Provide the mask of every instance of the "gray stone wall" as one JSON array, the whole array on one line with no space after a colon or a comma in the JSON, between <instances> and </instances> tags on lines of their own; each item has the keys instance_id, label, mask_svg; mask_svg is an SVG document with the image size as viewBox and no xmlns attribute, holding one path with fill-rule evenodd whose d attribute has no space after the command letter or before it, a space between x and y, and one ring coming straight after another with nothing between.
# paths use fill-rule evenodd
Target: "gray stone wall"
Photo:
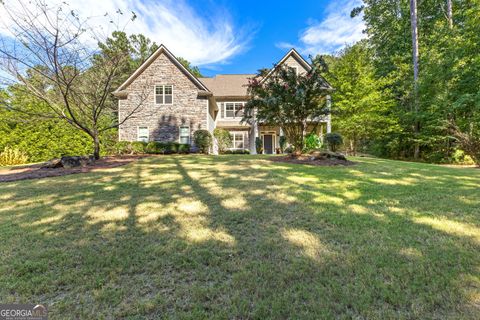
<instances>
[{"instance_id":1,"label":"gray stone wall","mask_svg":"<svg viewBox=\"0 0 480 320\"><path fill-rule=\"evenodd\" d=\"M204 97L198 97L199 88L163 53L149 66L124 90L128 92L128 98L119 100L119 120L121 121L134 109L141 105L135 113L119 127L119 141L137 141L137 127L142 126L149 127L149 141L165 141L179 142L179 126L184 125L190 126L190 140L193 145L193 133L199 129L207 129L207 122L208 100ZM173 104L168 105L155 104L154 85L173 85Z\"/></svg>"}]
</instances>

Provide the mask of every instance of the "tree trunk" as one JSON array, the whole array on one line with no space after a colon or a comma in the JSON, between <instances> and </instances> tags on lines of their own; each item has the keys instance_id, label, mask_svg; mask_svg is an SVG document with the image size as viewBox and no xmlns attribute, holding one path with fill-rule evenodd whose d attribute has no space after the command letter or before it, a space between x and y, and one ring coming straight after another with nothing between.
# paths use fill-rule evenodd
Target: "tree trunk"
<instances>
[{"instance_id":1,"label":"tree trunk","mask_svg":"<svg viewBox=\"0 0 480 320\"><path fill-rule=\"evenodd\" d=\"M420 125L418 119L419 106L418 103L418 85L419 63L419 54L418 37L417 14L417 0L410 0L410 7L411 25L412 37L413 57L414 85L413 100L415 117L414 126L414 134L417 140L419 133L420 129ZM420 147L418 141L415 142L414 158L418 160L420 152Z\"/></svg>"},{"instance_id":2,"label":"tree trunk","mask_svg":"<svg viewBox=\"0 0 480 320\"><path fill-rule=\"evenodd\" d=\"M453 15L452 4L452 0L447 0L447 18L450 30L451 29L453 28Z\"/></svg>"},{"instance_id":3,"label":"tree trunk","mask_svg":"<svg viewBox=\"0 0 480 320\"><path fill-rule=\"evenodd\" d=\"M98 136L98 134L96 134L93 138L92 136L94 143L94 151L93 155L95 160L99 160L100 158L100 142Z\"/></svg>"}]
</instances>

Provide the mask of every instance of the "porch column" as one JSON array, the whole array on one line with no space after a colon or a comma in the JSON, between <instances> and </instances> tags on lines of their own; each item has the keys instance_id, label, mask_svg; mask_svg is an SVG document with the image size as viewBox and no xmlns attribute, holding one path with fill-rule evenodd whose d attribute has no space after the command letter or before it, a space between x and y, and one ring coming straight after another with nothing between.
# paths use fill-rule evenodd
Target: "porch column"
<instances>
[{"instance_id":1,"label":"porch column","mask_svg":"<svg viewBox=\"0 0 480 320\"><path fill-rule=\"evenodd\" d=\"M254 117L252 127L252 136L250 152L252 154L257 154L256 151L256 138L259 137L259 133L258 124L256 120L255 111L254 112Z\"/></svg>"},{"instance_id":2,"label":"porch column","mask_svg":"<svg viewBox=\"0 0 480 320\"><path fill-rule=\"evenodd\" d=\"M327 133L331 133L331 114L328 114L327 117L327 127L326 129ZM329 95L327 95L327 107L330 111L331 109L331 96Z\"/></svg>"}]
</instances>

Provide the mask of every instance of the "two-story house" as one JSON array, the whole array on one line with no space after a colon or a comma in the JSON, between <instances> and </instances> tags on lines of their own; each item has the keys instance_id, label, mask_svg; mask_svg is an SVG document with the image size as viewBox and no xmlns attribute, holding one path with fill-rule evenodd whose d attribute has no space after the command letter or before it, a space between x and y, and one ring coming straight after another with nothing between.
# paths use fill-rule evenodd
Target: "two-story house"
<instances>
[{"instance_id":1,"label":"two-story house","mask_svg":"<svg viewBox=\"0 0 480 320\"><path fill-rule=\"evenodd\" d=\"M249 98L247 91L248 79L254 77L254 74L220 74L210 78L198 78L185 68L165 46L161 45L114 93L119 99L119 141L171 141L193 144L193 133L201 128L212 132L216 128L223 128L229 131L232 137L231 149L248 149L251 153L255 153L255 137L261 137L264 153L271 154L279 147L279 138L283 133L279 126L267 126L260 123L250 124L242 123L243 107ZM291 49L276 65L287 65L300 73L309 71L311 66L295 49ZM317 133L322 135L331 131L331 117L314 120L318 123Z\"/></svg>"}]
</instances>

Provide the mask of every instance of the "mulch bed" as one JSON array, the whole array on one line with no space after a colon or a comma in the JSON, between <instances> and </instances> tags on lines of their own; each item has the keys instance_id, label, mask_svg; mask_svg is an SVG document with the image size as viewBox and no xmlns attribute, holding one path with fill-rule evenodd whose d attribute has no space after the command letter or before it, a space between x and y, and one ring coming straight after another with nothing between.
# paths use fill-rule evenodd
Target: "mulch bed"
<instances>
[{"instance_id":1,"label":"mulch bed","mask_svg":"<svg viewBox=\"0 0 480 320\"><path fill-rule=\"evenodd\" d=\"M295 157L289 156L277 156L269 158L271 161L278 162L290 163L299 164L303 164L319 166L349 166L354 165L357 163L352 161L346 160L342 160L333 158L323 159L318 159L312 160L312 156L307 155L303 155Z\"/></svg>"},{"instance_id":2,"label":"mulch bed","mask_svg":"<svg viewBox=\"0 0 480 320\"><path fill-rule=\"evenodd\" d=\"M102 169L111 168L122 166L137 160L146 156L131 155L133 156L112 156L104 157L94 162L93 164L81 167L67 168L41 168L44 163L16 167L7 169L0 169L0 182L9 182L28 179L36 179L48 177L53 177L73 174L90 172Z\"/></svg>"}]
</instances>

